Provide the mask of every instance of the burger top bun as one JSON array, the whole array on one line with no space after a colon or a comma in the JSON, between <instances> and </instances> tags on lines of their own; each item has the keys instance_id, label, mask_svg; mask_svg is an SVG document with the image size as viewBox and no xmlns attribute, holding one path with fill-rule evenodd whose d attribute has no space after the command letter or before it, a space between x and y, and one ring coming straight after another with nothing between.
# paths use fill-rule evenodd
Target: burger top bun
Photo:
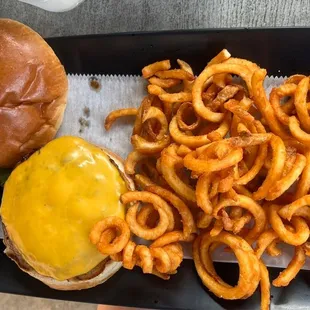
<instances>
[{"instance_id":1,"label":"burger top bun","mask_svg":"<svg viewBox=\"0 0 310 310\"><path fill-rule=\"evenodd\" d=\"M8 19L0 19L0 168L8 168L13 167L24 157L53 139L61 124L66 104L68 87L68 82L64 68L51 48L40 35L28 27L18 22Z\"/></svg>"}]
</instances>

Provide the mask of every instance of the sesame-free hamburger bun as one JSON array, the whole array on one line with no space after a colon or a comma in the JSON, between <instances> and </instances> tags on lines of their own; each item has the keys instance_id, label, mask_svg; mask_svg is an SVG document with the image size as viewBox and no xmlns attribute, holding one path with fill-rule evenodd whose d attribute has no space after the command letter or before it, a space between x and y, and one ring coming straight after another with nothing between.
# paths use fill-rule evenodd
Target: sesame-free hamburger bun
<instances>
[{"instance_id":1,"label":"sesame-free hamburger bun","mask_svg":"<svg viewBox=\"0 0 310 310\"><path fill-rule=\"evenodd\" d=\"M40 35L25 25L9 19L0 19L0 168L8 168L13 167L25 156L38 149L53 139L61 124L67 100L68 83L64 68L51 48Z\"/></svg>"}]
</instances>

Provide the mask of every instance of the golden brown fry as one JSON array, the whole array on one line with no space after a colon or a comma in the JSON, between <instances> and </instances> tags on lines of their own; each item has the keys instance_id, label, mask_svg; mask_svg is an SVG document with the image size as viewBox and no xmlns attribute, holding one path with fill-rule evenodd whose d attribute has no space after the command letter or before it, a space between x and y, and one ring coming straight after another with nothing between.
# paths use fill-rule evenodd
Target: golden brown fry
<instances>
[{"instance_id":1,"label":"golden brown fry","mask_svg":"<svg viewBox=\"0 0 310 310\"><path fill-rule=\"evenodd\" d=\"M289 119L289 127L290 131L294 138L296 138L299 142L304 144L308 147L310 147L310 134L306 132L300 127L300 123L296 117L295 116L291 116Z\"/></svg>"},{"instance_id":2,"label":"golden brown fry","mask_svg":"<svg viewBox=\"0 0 310 310\"><path fill-rule=\"evenodd\" d=\"M240 87L236 85L227 85L218 93L216 97L208 106L210 108L214 111L216 111L228 100L234 97L237 92L239 91Z\"/></svg>"},{"instance_id":3,"label":"golden brown fry","mask_svg":"<svg viewBox=\"0 0 310 310\"><path fill-rule=\"evenodd\" d=\"M284 144L282 140L277 136L273 135L270 141L270 147L271 145L274 160L272 162L271 166L269 170L266 178L263 183L259 188L253 195L254 200L260 200L265 198L266 197L271 186L282 177L282 172L284 167L286 156L286 149Z\"/></svg>"},{"instance_id":4,"label":"golden brown fry","mask_svg":"<svg viewBox=\"0 0 310 310\"><path fill-rule=\"evenodd\" d=\"M266 197L266 200L270 200L268 201L274 200L280 196L287 190L288 190L293 183L298 179L304 168L306 164L306 157L300 154L297 154L295 162L293 168L283 177L274 183L270 188Z\"/></svg>"},{"instance_id":5,"label":"golden brown fry","mask_svg":"<svg viewBox=\"0 0 310 310\"><path fill-rule=\"evenodd\" d=\"M213 228L210 231L210 235L211 237L215 237L219 235L223 230L224 229L223 222L223 221L218 219L216 220L215 220Z\"/></svg>"},{"instance_id":6,"label":"golden brown fry","mask_svg":"<svg viewBox=\"0 0 310 310\"><path fill-rule=\"evenodd\" d=\"M148 158L148 155L142 154L137 151L133 151L131 152L130 152L125 161L125 172L130 175L135 174L136 171L135 170L137 163L140 162L145 159Z\"/></svg>"},{"instance_id":7,"label":"golden brown fry","mask_svg":"<svg viewBox=\"0 0 310 310\"><path fill-rule=\"evenodd\" d=\"M162 88L169 88L177 85L180 84L181 81L178 79L163 79L155 77L151 77L149 80L150 83L154 85L158 86Z\"/></svg>"},{"instance_id":8,"label":"golden brown fry","mask_svg":"<svg viewBox=\"0 0 310 310\"><path fill-rule=\"evenodd\" d=\"M182 165L183 161L182 158L173 157L165 152L164 154L163 152L161 159L163 176L171 188L181 197L182 197L188 201L195 202L196 200L195 191L190 186L186 184L181 180L177 174L175 168L176 170L177 165Z\"/></svg>"},{"instance_id":9,"label":"golden brown fry","mask_svg":"<svg viewBox=\"0 0 310 310\"><path fill-rule=\"evenodd\" d=\"M267 248L266 250L268 254L269 255L274 257L279 256L282 254L282 250L277 247L279 246L277 246L280 240L274 240Z\"/></svg>"},{"instance_id":10,"label":"golden brown fry","mask_svg":"<svg viewBox=\"0 0 310 310\"><path fill-rule=\"evenodd\" d=\"M180 106L177 111L176 116L177 122L180 129L184 131L188 130L189 131L196 130L194 129L198 128L201 122L201 118L199 116L195 115L192 105L190 102L185 102L180 105Z\"/></svg>"},{"instance_id":11,"label":"golden brown fry","mask_svg":"<svg viewBox=\"0 0 310 310\"><path fill-rule=\"evenodd\" d=\"M216 64L221 63L225 61L231 57L231 55L228 51L227 49L224 49L220 52L208 62L207 66L210 66Z\"/></svg>"},{"instance_id":12,"label":"golden brown fry","mask_svg":"<svg viewBox=\"0 0 310 310\"><path fill-rule=\"evenodd\" d=\"M193 105L197 114L203 118L209 121L214 122L220 122L223 118L223 113L212 112L209 108L204 105L203 101L201 96L205 82L209 80L214 74L221 73L230 73L238 75L242 77L245 81L250 91L252 89L251 80L253 72L246 67L238 64L232 64L222 63L220 64L216 64L209 67L207 66L198 77L195 81L193 87L192 91L193 99Z\"/></svg>"},{"instance_id":13,"label":"golden brown fry","mask_svg":"<svg viewBox=\"0 0 310 310\"><path fill-rule=\"evenodd\" d=\"M210 200L209 194L211 182L211 175L207 173L203 173L199 178L196 186L196 190L197 204L207 215L211 215L213 210L212 204Z\"/></svg>"},{"instance_id":14,"label":"golden brown fry","mask_svg":"<svg viewBox=\"0 0 310 310\"><path fill-rule=\"evenodd\" d=\"M284 84L276 88L275 88L271 91L270 98L270 102L277 117L282 124L287 125L288 125L289 121L289 115L286 114L283 108L283 106L281 106L280 99L286 96L293 96L295 93L297 86L294 84Z\"/></svg>"},{"instance_id":15,"label":"golden brown fry","mask_svg":"<svg viewBox=\"0 0 310 310\"><path fill-rule=\"evenodd\" d=\"M172 70L159 71L155 73L156 76L163 79L167 79L169 78L176 79L193 81L195 79L194 75L184 70L180 69L170 69Z\"/></svg>"},{"instance_id":16,"label":"golden brown fry","mask_svg":"<svg viewBox=\"0 0 310 310\"><path fill-rule=\"evenodd\" d=\"M217 74L213 76L212 81L212 82L220 88L222 89L224 88L232 82L232 76L229 74L221 73L223 74Z\"/></svg>"},{"instance_id":17,"label":"golden brown fry","mask_svg":"<svg viewBox=\"0 0 310 310\"><path fill-rule=\"evenodd\" d=\"M245 226L247 224L251 221L252 217L250 212L247 213L239 218L234 220L233 226L232 230L234 234L239 234ZM237 198L233 199L236 200Z\"/></svg>"},{"instance_id":18,"label":"golden brown fry","mask_svg":"<svg viewBox=\"0 0 310 310\"><path fill-rule=\"evenodd\" d=\"M110 216L112 217L107 217L100 221L95 224L90 233L89 238L92 243L97 246L98 249L102 254L107 255L115 254L123 250L129 240L130 236L130 232L129 228L127 224L124 220L120 218L115 216ZM118 235L111 234L111 229L116 231L120 234ZM107 239L107 235L104 233L108 233L111 237Z\"/></svg>"},{"instance_id":19,"label":"golden brown fry","mask_svg":"<svg viewBox=\"0 0 310 310\"><path fill-rule=\"evenodd\" d=\"M146 110L150 107L151 107L154 100L154 96L150 95L149 95L145 97L144 97L138 111L134 125L133 130L133 134L141 134L143 125L142 122L142 116L145 110Z\"/></svg>"},{"instance_id":20,"label":"golden brown fry","mask_svg":"<svg viewBox=\"0 0 310 310\"><path fill-rule=\"evenodd\" d=\"M137 221L139 224L140 225L145 228L154 228L159 218L158 219L158 214L156 210L154 209L153 205L149 204L145 204L139 211L137 215Z\"/></svg>"},{"instance_id":21,"label":"golden brown fry","mask_svg":"<svg viewBox=\"0 0 310 310\"><path fill-rule=\"evenodd\" d=\"M277 287L281 287L286 286L295 278L297 274L303 266L304 265L306 260L306 256L302 247L303 246L296 246L295 248L295 252L294 256L286 269L280 273L280 274L277 278L273 280L272 284Z\"/></svg>"},{"instance_id":22,"label":"golden brown fry","mask_svg":"<svg viewBox=\"0 0 310 310\"><path fill-rule=\"evenodd\" d=\"M158 94L159 98L164 102L166 102L172 104L181 103L185 102L192 101L192 94L187 92L181 92L177 93L164 93Z\"/></svg>"},{"instance_id":23,"label":"golden brown fry","mask_svg":"<svg viewBox=\"0 0 310 310\"><path fill-rule=\"evenodd\" d=\"M169 244L177 242L189 242L194 240L194 236L196 235L190 235L185 238L183 232L181 231L172 231L166 233L154 241L150 246L150 248L154 248L163 247Z\"/></svg>"},{"instance_id":24,"label":"golden brown fry","mask_svg":"<svg viewBox=\"0 0 310 310\"><path fill-rule=\"evenodd\" d=\"M253 75L252 81L253 93L253 97L256 105L262 115L263 116L272 132L277 135L283 139L290 139L290 137L283 126L276 117L272 107L270 103L267 98L263 85L264 80L267 73L265 69L260 69L255 71Z\"/></svg>"},{"instance_id":25,"label":"golden brown fry","mask_svg":"<svg viewBox=\"0 0 310 310\"><path fill-rule=\"evenodd\" d=\"M177 150L177 155L181 157L185 157L186 155L192 151L190 148L185 145L181 144Z\"/></svg>"},{"instance_id":26,"label":"golden brown fry","mask_svg":"<svg viewBox=\"0 0 310 310\"><path fill-rule=\"evenodd\" d=\"M179 213L181 217L181 220L183 224L183 231L184 239L187 239L191 234L196 232L196 226L191 212L189 208L179 197L168 190L165 189L159 186L154 185L150 185L145 188L145 190L155 194L162 198L166 201L170 203Z\"/></svg>"},{"instance_id":27,"label":"golden brown fry","mask_svg":"<svg viewBox=\"0 0 310 310\"><path fill-rule=\"evenodd\" d=\"M211 103L215 98L219 90L218 86L215 84L210 84L206 90L202 93L202 98L204 102L206 105Z\"/></svg>"},{"instance_id":28,"label":"golden brown fry","mask_svg":"<svg viewBox=\"0 0 310 310\"><path fill-rule=\"evenodd\" d=\"M217 141L222 139L226 136L229 131L231 124L231 122L232 118L231 113L227 112L225 114L224 112L224 117L222 122L217 129L214 130L207 134L208 139L210 139L210 141Z\"/></svg>"},{"instance_id":29,"label":"golden brown fry","mask_svg":"<svg viewBox=\"0 0 310 310\"><path fill-rule=\"evenodd\" d=\"M258 260L249 244L241 238L222 231L219 235L212 237L209 233L205 233L196 239L193 246L193 257L198 274L205 286L213 292L216 296L227 299L238 299L251 296L258 286L260 279L260 265ZM239 279L237 285L233 287L227 284L217 275L210 257L209 247L214 243L223 243L229 246L236 256L239 264Z\"/></svg>"},{"instance_id":30,"label":"golden brown fry","mask_svg":"<svg viewBox=\"0 0 310 310\"><path fill-rule=\"evenodd\" d=\"M306 165L297 184L296 192L295 197L296 200L304 196L309 192L310 186L310 151L308 151L305 153L306 159Z\"/></svg>"},{"instance_id":31,"label":"golden brown fry","mask_svg":"<svg viewBox=\"0 0 310 310\"><path fill-rule=\"evenodd\" d=\"M197 228L203 229L207 229L211 225L213 218L213 216L212 215L208 215L202 211L200 211L197 216L196 224Z\"/></svg>"},{"instance_id":32,"label":"golden brown fry","mask_svg":"<svg viewBox=\"0 0 310 310\"><path fill-rule=\"evenodd\" d=\"M182 60L178 59L177 58L177 62L181 68L183 70L191 74L192 75L194 75L193 71L190 65L186 62Z\"/></svg>"},{"instance_id":33,"label":"golden brown fry","mask_svg":"<svg viewBox=\"0 0 310 310\"><path fill-rule=\"evenodd\" d=\"M297 114L302 127L308 132L310 131L310 118L307 107L307 96L309 85L309 77L306 77L301 80L298 85L295 94L295 100L294 102Z\"/></svg>"},{"instance_id":34,"label":"golden brown fry","mask_svg":"<svg viewBox=\"0 0 310 310\"><path fill-rule=\"evenodd\" d=\"M187 72L192 75L194 75L193 71L190 65L184 61L179 59L177 59L177 63L178 63L181 69ZM184 91L186 92L190 92L192 88L193 81L183 80L184 87Z\"/></svg>"},{"instance_id":35,"label":"golden brown fry","mask_svg":"<svg viewBox=\"0 0 310 310\"><path fill-rule=\"evenodd\" d=\"M294 215L296 215L298 211L305 207L309 207L310 205L310 195L306 195L302 197L287 205L283 207L279 210L279 215L280 213L281 217L290 221Z\"/></svg>"},{"instance_id":36,"label":"golden brown fry","mask_svg":"<svg viewBox=\"0 0 310 310\"><path fill-rule=\"evenodd\" d=\"M228 155L221 159L199 159L196 151L194 151L185 156L184 161L184 166L189 169L199 173L208 173L225 169L231 167L235 165L242 160L243 154L242 148L236 148L231 151Z\"/></svg>"},{"instance_id":37,"label":"golden brown fry","mask_svg":"<svg viewBox=\"0 0 310 310\"><path fill-rule=\"evenodd\" d=\"M261 310L269 310L270 304L270 284L269 273L267 268L264 263L260 260L260 273L261 277L260 281L261 297Z\"/></svg>"},{"instance_id":38,"label":"golden brown fry","mask_svg":"<svg viewBox=\"0 0 310 310\"><path fill-rule=\"evenodd\" d=\"M136 202L140 201L145 203L152 204L154 208L159 214L159 220L158 224L155 228L149 229L143 229L137 222L136 218L139 207L139 203L136 203L129 208L126 215L126 220L132 232L138 236L147 240L154 240L163 234L164 232L173 230L174 224L174 217L171 208L163 199L156 195L152 193L143 191L143 192L134 191L132 192L128 192L122 195L121 199L124 204L127 204L132 202Z\"/></svg>"},{"instance_id":39,"label":"golden brown fry","mask_svg":"<svg viewBox=\"0 0 310 310\"><path fill-rule=\"evenodd\" d=\"M278 239L278 235L277 234L274 230L270 228L270 229L264 231L259 237L256 244L255 253L258 258L262 258L261 257L267 248L270 244Z\"/></svg>"},{"instance_id":40,"label":"golden brown fry","mask_svg":"<svg viewBox=\"0 0 310 310\"><path fill-rule=\"evenodd\" d=\"M142 70L142 76L145 78L149 78L155 74L156 72L164 70L168 70L171 68L170 61L171 60L162 60L164 61L160 61L156 62L144 67Z\"/></svg>"},{"instance_id":41,"label":"golden brown fry","mask_svg":"<svg viewBox=\"0 0 310 310\"><path fill-rule=\"evenodd\" d=\"M298 85L300 81L306 77L305 75L298 74L294 74L296 75L293 75L288 78L284 81L284 84L292 84L290 83L297 85Z\"/></svg>"},{"instance_id":42,"label":"golden brown fry","mask_svg":"<svg viewBox=\"0 0 310 310\"><path fill-rule=\"evenodd\" d=\"M219 211L227 207L233 206L237 206L245 209L251 213L254 217L255 223L252 229L250 229L247 235L244 239L250 244L254 242L259 235L261 234L265 227L266 223L266 215L262 207L258 204L252 199L246 196L238 195L237 200L227 199L223 199L219 204L214 207L213 211L213 215L216 219L220 219Z\"/></svg>"},{"instance_id":43,"label":"golden brown fry","mask_svg":"<svg viewBox=\"0 0 310 310\"><path fill-rule=\"evenodd\" d=\"M145 154L155 154L161 151L167 146L169 145L170 141L170 137L169 135L165 135L162 140L153 142L148 141L140 136L138 135L133 135L131 138L131 142L137 151L142 153Z\"/></svg>"},{"instance_id":44,"label":"golden brown fry","mask_svg":"<svg viewBox=\"0 0 310 310\"><path fill-rule=\"evenodd\" d=\"M294 229L294 232L292 232L286 228L284 224L282 219L278 213L282 207L277 205L276 205L272 205L268 207L269 219L271 225L273 229L278 235L280 239L289 244L297 246L301 245L307 241L309 237L309 228L306 221L300 217L293 217L290 222Z\"/></svg>"},{"instance_id":45,"label":"golden brown fry","mask_svg":"<svg viewBox=\"0 0 310 310\"><path fill-rule=\"evenodd\" d=\"M166 91L162 88L156 85L150 84L147 87L148 93L152 95L159 96L166 93Z\"/></svg>"},{"instance_id":46,"label":"golden brown fry","mask_svg":"<svg viewBox=\"0 0 310 310\"><path fill-rule=\"evenodd\" d=\"M210 141L206 135L193 136L187 135L179 129L176 116L172 118L172 119L169 126L169 131L171 136L175 142L185 145L190 148L194 148L202 146L206 144L210 143Z\"/></svg>"},{"instance_id":47,"label":"golden brown fry","mask_svg":"<svg viewBox=\"0 0 310 310\"><path fill-rule=\"evenodd\" d=\"M142 116L142 123L146 123L147 121L152 119L156 119L161 126L158 133L157 132L156 139L157 141L162 140L164 137L168 132L168 122L166 117L164 113L158 108L154 107L150 107L149 109L145 110Z\"/></svg>"},{"instance_id":48,"label":"golden brown fry","mask_svg":"<svg viewBox=\"0 0 310 310\"><path fill-rule=\"evenodd\" d=\"M116 120L121 117L128 116L136 116L138 113L138 109L134 108L127 108L125 109L121 109L112 111L107 117L106 117L104 126L107 131L108 131Z\"/></svg>"}]
</instances>

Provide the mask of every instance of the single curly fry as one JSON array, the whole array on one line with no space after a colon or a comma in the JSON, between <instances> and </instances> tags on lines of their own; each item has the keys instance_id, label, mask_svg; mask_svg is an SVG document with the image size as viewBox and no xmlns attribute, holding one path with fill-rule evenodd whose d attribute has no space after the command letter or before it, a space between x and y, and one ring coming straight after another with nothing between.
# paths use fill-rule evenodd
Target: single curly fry
<instances>
[{"instance_id":1,"label":"single curly fry","mask_svg":"<svg viewBox=\"0 0 310 310\"><path fill-rule=\"evenodd\" d=\"M115 216L110 216L112 217L107 217L100 221L95 224L90 233L89 238L92 243L97 246L98 249L102 254L107 255L115 254L123 250L129 240L130 236L130 230L127 224L124 220L120 218ZM119 236L113 235L111 239L111 229L119 232ZM110 236L108 239L104 232L108 232Z\"/></svg>"}]
</instances>

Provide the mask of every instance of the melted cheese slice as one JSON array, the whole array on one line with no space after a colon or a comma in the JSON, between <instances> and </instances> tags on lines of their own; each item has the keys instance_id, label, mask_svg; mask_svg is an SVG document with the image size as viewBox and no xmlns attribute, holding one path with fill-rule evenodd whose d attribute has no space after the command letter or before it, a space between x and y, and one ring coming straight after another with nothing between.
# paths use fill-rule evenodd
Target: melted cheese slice
<instances>
[{"instance_id":1,"label":"melted cheese slice","mask_svg":"<svg viewBox=\"0 0 310 310\"><path fill-rule=\"evenodd\" d=\"M107 216L117 216L124 218L125 210L119 199L121 194L127 191L126 186L117 169L110 161L108 156L100 149L79 138L73 137L62 137L54 140L38 151L14 170L5 185L1 209L1 216L10 237L28 263L40 274L62 280L86 273L92 269L105 258L89 240L89 234L92 227L96 222Z\"/></svg>"}]
</instances>

